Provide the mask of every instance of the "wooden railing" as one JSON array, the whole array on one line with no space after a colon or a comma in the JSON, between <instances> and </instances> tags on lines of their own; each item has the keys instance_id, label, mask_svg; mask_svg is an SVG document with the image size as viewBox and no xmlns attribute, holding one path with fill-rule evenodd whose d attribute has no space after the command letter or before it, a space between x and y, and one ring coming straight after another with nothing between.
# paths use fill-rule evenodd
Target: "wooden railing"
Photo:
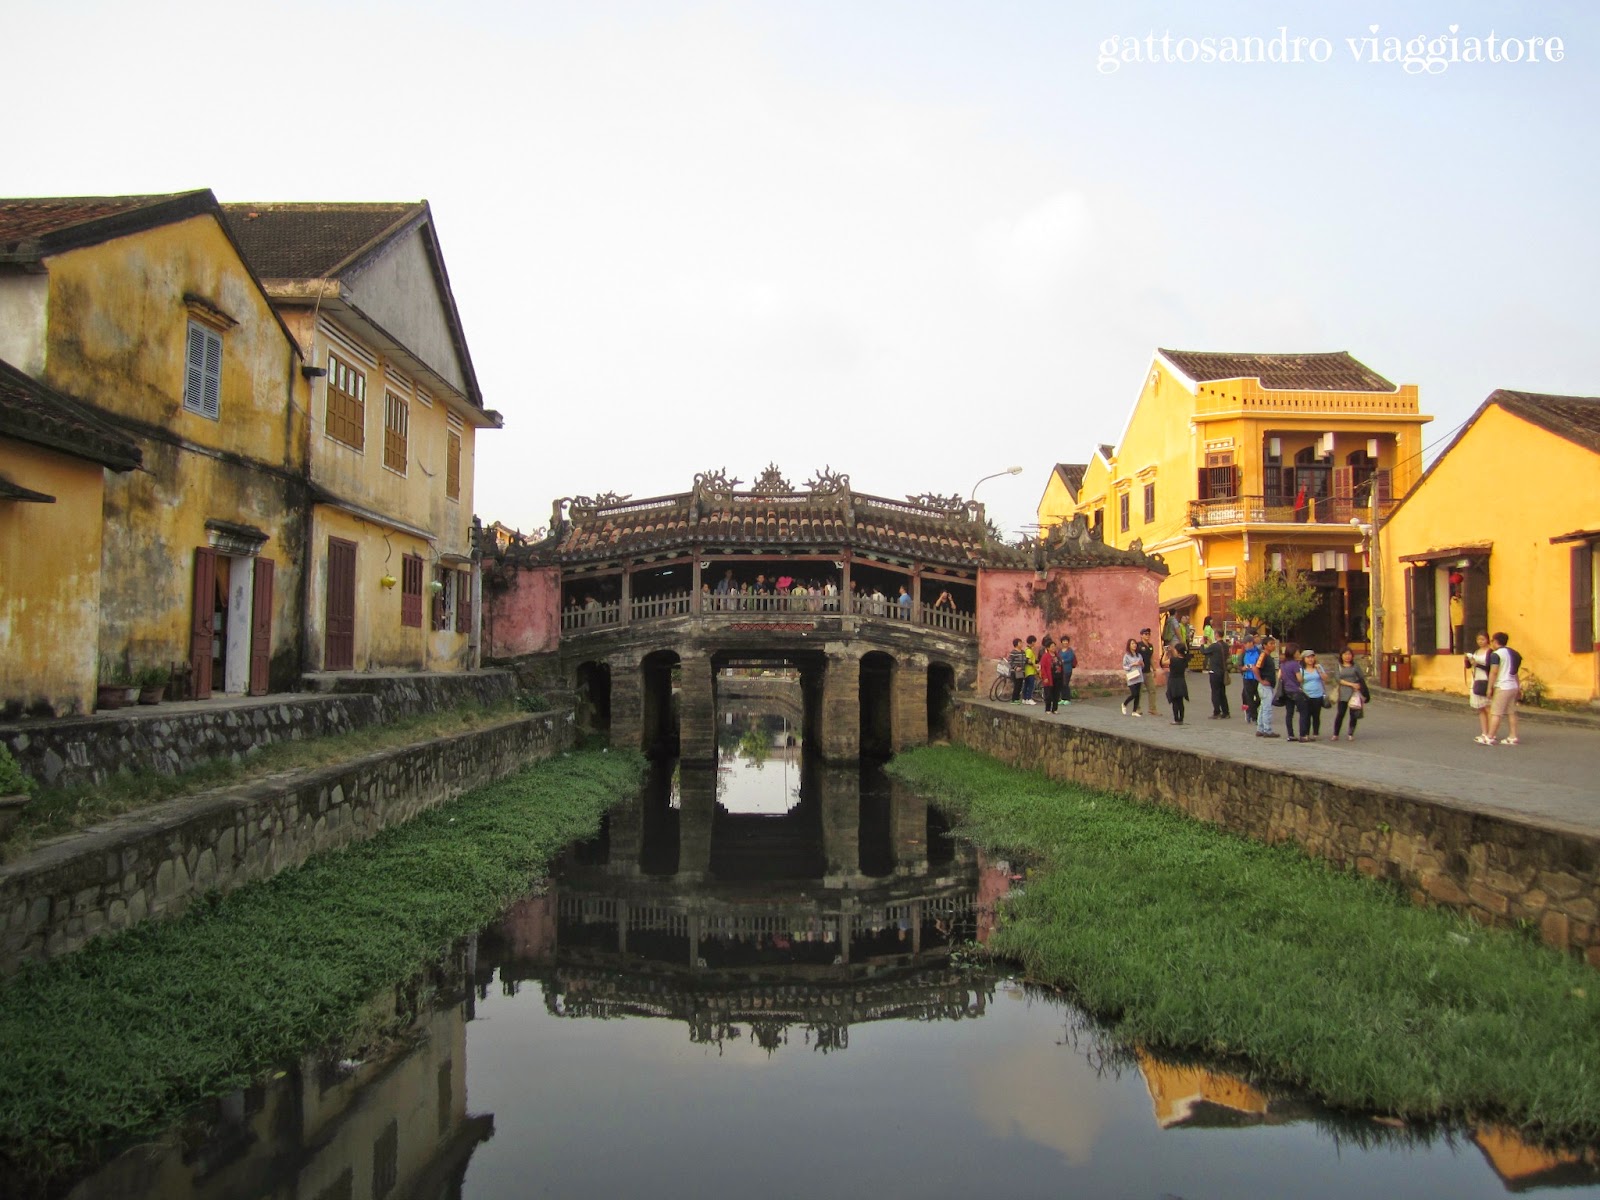
<instances>
[{"instance_id":1,"label":"wooden railing","mask_svg":"<svg viewBox=\"0 0 1600 1200\"><path fill-rule=\"evenodd\" d=\"M620 625L621 621L621 602L603 603L595 602L582 606L568 607L561 612L561 631L566 632Z\"/></svg>"},{"instance_id":2,"label":"wooden railing","mask_svg":"<svg viewBox=\"0 0 1600 1200\"><path fill-rule=\"evenodd\" d=\"M1291 498L1242 495L1189 502L1190 526L1196 528L1250 524L1348 524L1352 517L1365 521L1370 520L1373 510L1369 503L1346 497L1307 498L1298 509ZM1383 502L1377 506L1380 519L1394 507L1393 502Z\"/></svg>"},{"instance_id":3,"label":"wooden railing","mask_svg":"<svg viewBox=\"0 0 1600 1200\"><path fill-rule=\"evenodd\" d=\"M755 613L839 613L841 599L836 595L748 594L744 593L724 594L713 593L704 598L702 607L704 615L733 615Z\"/></svg>"},{"instance_id":4,"label":"wooden railing","mask_svg":"<svg viewBox=\"0 0 1600 1200\"><path fill-rule=\"evenodd\" d=\"M689 614L691 610L691 593L685 592L645 598L632 598L630 606L630 621L635 623L645 621Z\"/></svg>"},{"instance_id":5,"label":"wooden railing","mask_svg":"<svg viewBox=\"0 0 1600 1200\"><path fill-rule=\"evenodd\" d=\"M889 597L761 594L710 594L703 595L701 616L717 620L737 621L759 616L790 618L844 613L868 620L910 625L966 637L976 636L976 614L923 604L914 606ZM664 595L632 598L628 606L628 625L694 615L693 596L687 591ZM613 601L563 609L561 616L562 633L576 633L620 627L623 623L623 604Z\"/></svg>"}]
</instances>

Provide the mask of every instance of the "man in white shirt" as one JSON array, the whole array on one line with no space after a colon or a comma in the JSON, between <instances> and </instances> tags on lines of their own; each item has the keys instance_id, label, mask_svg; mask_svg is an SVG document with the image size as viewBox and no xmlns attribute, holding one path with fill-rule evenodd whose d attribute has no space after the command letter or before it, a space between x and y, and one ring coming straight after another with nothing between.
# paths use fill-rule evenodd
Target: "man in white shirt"
<instances>
[{"instance_id":1,"label":"man in white shirt","mask_svg":"<svg viewBox=\"0 0 1600 1200\"><path fill-rule=\"evenodd\" d=\"M1487 744L1494 744L1502 717L1509 718L1510 735L1501 740L1499 745L1519 745L1516 702L1520 694L1520 681L1519 674L1522 656L1508 645L1508 635L1502 631L1492 634L1492 647L1489 656L1490 719Z\"/></svg>"}]
</instances>

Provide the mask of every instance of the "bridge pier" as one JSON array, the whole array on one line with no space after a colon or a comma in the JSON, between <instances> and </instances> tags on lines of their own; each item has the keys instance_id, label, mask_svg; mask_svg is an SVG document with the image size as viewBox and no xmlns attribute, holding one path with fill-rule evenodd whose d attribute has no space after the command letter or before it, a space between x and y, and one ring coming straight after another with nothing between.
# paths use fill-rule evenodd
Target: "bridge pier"
<instances>
[{"instance_id":1,"label":"bridge pier","mask_svg":"<svg viewBox=\"0 0 1600 1200\"><path fill-rule=\"evenodd\" d=\"M714 820L716 807L717 770L715 765L679 767L679 834L678 879L701 880L709 877Z\"/></svg>"},{"instance_id":2,"label":"bridge pier","mask_svg":"<svg viewBox=\"0 0 1600 1200\"><path fill-rule=\"evenodd\" d=\"M900 660L894 672L891 720L893 751L898 753L911 747L925 745L928 741L927 699L929 682L927 660L920 655Z\"/></svg>"},{"instance_id":3,"label":"bridge pier","mask_svg":"<svg viewBox=\"0 0 1600 1200\"><path fill-rule=\"evenodd\" d=\"M716 729L716 686L715 671L709 654L687 652L680 655L678 706L680 760L684 762L701 762L715 764L717 758Z\"/></svg>"},{"instance_id":4,"label":"bridge pier","mask_svg":"<svg viewBox=\"0 0 1600 1200\"><path fill-rule=\"evenodd\" d=\"M633 749L641 749L644 709L644 684L638 661L628 654L616 654L607 659L610 670L610 740L613 745Z\"/></svg>"},{"instance_id":5,"label":"bridge pier","mask_svg":"<svg viewBox=\"0 0 1600 1200\"><path fill-rule=\"evenodd\" d=\"M860 769L853 765L818 765L817 778L823 789L822 835L825 864L824 885L830 887L843 887L859 881L861 876L860 855L861 795Z\"/></svg>"},{"instance_id":6,"label":"bridge pier","mask_svg":"<svg viewBox=\"0 0 1600 1200\"><path fill-rule=\"evenodd\" d=\"M861 661L858 654L828 652L821 684L821 697L817 709L818 728L813 737L824 758L834 761L850 761L860 758Z\"/></svg>"}]
</instances>

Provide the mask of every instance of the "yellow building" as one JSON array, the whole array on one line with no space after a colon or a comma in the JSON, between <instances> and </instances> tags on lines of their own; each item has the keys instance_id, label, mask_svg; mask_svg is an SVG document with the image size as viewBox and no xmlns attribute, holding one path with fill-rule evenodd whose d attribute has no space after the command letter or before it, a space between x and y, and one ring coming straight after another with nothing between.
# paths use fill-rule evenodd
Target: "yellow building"
<instances>
[{"instance_id":1,"label":"yellow building","mask_svg":"<svg viewBox=\"0 0 1600 1200\"><path fill-rule=\"evenodd\" d=\"M1048 528L1070 518L1075 511L1087 468L1087 464L1058 464L1053 469L1037 507L1037 520L1040 528Z\"/></svg>"},{"instance_id":2,"label":"yellow building","mask_svg":"<svg viewBox=\"0 0 1600 1200\"><path fill-rule=\"evenodd\" d=\"M306 390L297 347L235 245L210 191L165 196L0 200L0 357L48 388L84 406L136 445L143 466L105 479L98 598L86 583L51 602L64 623L48 635L45 653L81 658L91 609L97 631L94 658L103 672L187 663L196 695L219 691L256 694L292 687L299 676Z\"/></svg>"},{"instance_id":3,"label":"yellow building","mask_svg":"<svg viewBox=\"0 0 1600 1200\"><path fill-rule=\"evenodd\" d=\"M1600 541L1600 398L1543 395L1502 390L1492 393L1381 527L1379 553L1383 563L1384 643L1409 650L1414 687L1464 693L1467 685L1461 654L1479 632L1503 631L1554 699L1592 701L1600 697L1597 659L1596 546Z\"/></svg>"},{"instance_id":4,"label":"yellow building","mask_svg":"<svg viewBox=\"0 0 1600 1200\"><path fill-rule=\"evenodd\" d=\"M96 690L103 511L106 471L126 472L140 464L139 448L85 407L48 388L6 362L0 361L0 713L9 718L21 715L58 716L92 712Z\"/></svg>"},{"instance_id":5,"label":"yellow building","mask_svg":"<svg viewBox=\"0 0 1600 1200\"><path fill-rule=\"evenodd\" d=\"M227 204L230 227L305 354L311 384L308 458L312 505L308 527L307 665L312 670L464 669L477 665L480 590L472 541L474 438L479 429L501 427L500 414L485 410L429 210L426 203L302 204Z\"/></svg>"},{"instance_id":6,"label":"yellow building","mask_svg":"<svg viewBox=\"0 0 1600 1200\"><path fill-rule=\"evenodd\" d=\"M1305 354L1236 354L1161 349L1156 353L1117 445L1101 444L1085 468L1071 516L1081 515L1111 545L1162 554L1171 572L1160 589L1161 608L1199 620L1209 614L1220 631L1240 590L1269 570L1304 570L1321 595L1320 607L1292 631L1302 643L1334 648L1365 640L1370 593L1359 525L1393 506L1421 474L1421 428L1430 418L1419 413L1416 385L1394 385L1344 352ZM1040 502L1040 525L1061 521Z\"/></svg>"}]
</instances>

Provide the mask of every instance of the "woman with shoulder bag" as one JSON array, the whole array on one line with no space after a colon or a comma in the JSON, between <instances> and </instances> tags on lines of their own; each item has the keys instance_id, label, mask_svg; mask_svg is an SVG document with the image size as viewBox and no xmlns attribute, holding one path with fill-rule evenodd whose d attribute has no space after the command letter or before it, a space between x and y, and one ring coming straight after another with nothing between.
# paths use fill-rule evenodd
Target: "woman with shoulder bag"
<instances>
[{"instance_id":1,"label":"woman with shoulder bag","mask_svg":"<svg viewBox=\"0 0 1600 1200\"><path fill-rule=\"evenodd\" d=\"M1140 698L1144 674L1144 665L1143 658L1138 649L1137 638L1128 638L1125 647L1125 652L1122 658L1122 667L1128 688L1128 695L1122 703L1122 715L1129 715L1131 707L1131 715L1138 717L1143 715L1140 709Z\"/></svg>"},{"instance_id":2,"label":"woman with shoulder bag","mask_svg":"<svg viewBox=\"0 0 1600 1200\"><path fill-rule=\"evenodd\" d=\"M1327 695L1327 674L1318 664L1316 653L1308 649L1301 655L1300 676L1302 714L1300 742L1306 742L1320 740L1320 722L1322 709L1333 706Z\"/></svg>"},{"instance_id":3,"label":"woman with shoulder bag","mask_svg":"<svg viewBox=\"0 0 1600 1200\"><path fill-rule=\"evenodd\" d=\"M1476 636L1476 649L1464 656L1464 671L1468 680L1470 706L1477 714L1481 730L1475 740L1481 743L1488 741L1490 720L1489 669L1490 640L1486 632L1478 632Z\"/></svg>"},{"instance_id":4,"label":"woman with shoulder bag","mask_svg":"<svg viewBox=\"0 0 1600 1200\"><path fill-rule=\"evenodd\" d=\"M1365 705L1370 695L1363 673L1355 661L1354 651L1347 649L1340 654L1336 675L1338 690L1338 701L1332 740L1337 741L1343 724L1348 716L1348 726L1347 741L1354 741L1357 723L1364 714Z\"/></svg>"}]
</instances>

